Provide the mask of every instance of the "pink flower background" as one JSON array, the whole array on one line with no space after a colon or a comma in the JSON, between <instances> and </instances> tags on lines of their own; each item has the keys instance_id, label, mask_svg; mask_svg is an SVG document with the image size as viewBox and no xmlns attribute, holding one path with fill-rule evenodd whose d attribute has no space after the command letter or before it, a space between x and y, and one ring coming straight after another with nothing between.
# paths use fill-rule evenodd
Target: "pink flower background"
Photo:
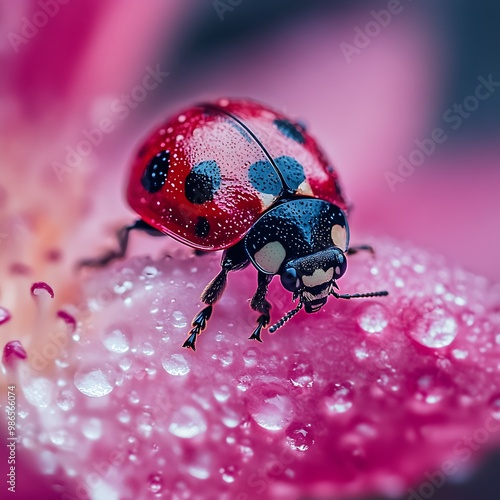
<instances>
[{"instance_id":1,"label":"pink flower background","mask_svg":"<svg viewBox=\"0 0 500 500\"><path fill-rule=\"evenodd\" d=\"M342 498L355 495L407 496L447 459L454 461L453 446L498 413L500 401L500 292L497 283L499 145L486 134L464 134L474 114L455 132L441 118L454 101L446 95L454 47L428 9L408 4L349 63L340 44L353 42L356 27L371 21L371 3L348 9L305 9L303 15L268 16L244 2L219 16L214 4L192 1L122 1L60 3L37 31L25 37L25 24L44 11L38 1L1 3L0 176L0 303L13 317L0 327L2 342L21 340L30 361L4 359L2 401L8 384L15 383L18 401L17 493L22 498L83 498L297 498L301 495ZM244 302L254 291L255 274L249 268L228 287L227 298L201 338L196 355L179 349L203 286L217 271L218 255L196 260L179 243L133 235L129 260L97 272L75 271L75 262L113 247L115 229L134 219L122 196L131 154L148 131L170 113L194 102L224 96L249 96L304 120L337 167L354 209L351 221L352 242L375 244L378 262L363 256L352 258L344 292L390 288L388 301L333 305L319 315L301 317L257 347L246 341L255 320ZM391 191L385 176L436 127L444 128L450 138ZM458 326L452 343L436 348L424 340L446 291L454 296L445 309ZM105 119L114 125L77 165L62 169L68 153ZM116 102L140 86L149 70L163 75L158 86L127 106L126 116L116 113ZM464 478L479 459L499 444L499 434L492 434L449 482ZM214 38L258 14L263 32L242 31L229 42ZM56 356L35 357L63 330L68 338ZM32 282L47 281L55 291L55 298L29 296ZM292 308L278 284L270 290L278 314ZM109 394L89 395L87 374L99 372L105 378L95 385ZM56 317L63 309L78 319L75 333ZM202 34L212 25L213 47L202 50ZM115 445L127 458L109 460ZM475 93L476 77L459 100ZM109 463L91 483L96 464ZM382 351L393 361L382 362L374 353ZM384 324L371 331L365 320ZM480 107L494 106L495 94ZM495 72L487 67L477 77ZM197 393L194 403L185 393Z\"/></svg>"}]
</instances>

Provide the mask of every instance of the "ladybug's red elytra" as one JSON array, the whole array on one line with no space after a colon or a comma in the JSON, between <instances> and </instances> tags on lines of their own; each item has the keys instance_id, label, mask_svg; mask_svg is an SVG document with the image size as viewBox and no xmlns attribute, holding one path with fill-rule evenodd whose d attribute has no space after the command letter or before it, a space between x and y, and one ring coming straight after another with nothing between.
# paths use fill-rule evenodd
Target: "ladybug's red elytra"
<instances>
[{"instance_id":1,"label":"ladybug's red elytra","mask_svg":"<svg viewBox=\"0 0 500 500\"><path fill-rule=\"evenodd\" d=\"M132 166L127 191L129 205L140 215L140 220L122 229L118 236L120 248L98 259L83 261L83 265L102 265L125 255L129 232L136 228L157 235L168 235L199 251L224 250L219 274L208 284L200 299L207 306L194 318L188 340L182 345L195 350L196 337L205 329L214 305L223 293L229 272L243 269L251 263L258 269L258 286L250 304L251 308L260 313L256 328L249 338L261 341L261 331L269 325L271 304L266 299L269 283L275 275L280 275L282 286L292 294L297 306L271 327L270 332L278 329L303 307L307 313L315 313L326 303L329 295L345 299L388 295L386 291L357 294L338 294L336 281L347 271L346 255L362 250L372 250L370 246L349 247L348 205L340 187L337 174L316 143L303 126L266 106L252 101L222 99L214 103L196 105L174 116L153 132L140 148Z\"/></svg>"}]
</instances>

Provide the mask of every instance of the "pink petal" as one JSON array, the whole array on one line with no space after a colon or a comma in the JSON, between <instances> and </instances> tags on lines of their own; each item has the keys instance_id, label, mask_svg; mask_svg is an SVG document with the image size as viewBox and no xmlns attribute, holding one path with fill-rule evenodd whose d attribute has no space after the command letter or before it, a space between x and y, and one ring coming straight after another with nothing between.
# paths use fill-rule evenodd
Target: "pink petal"
<instances>
[{"instance_id":1,"label":"pink petal","mask_svg":"<svg viewBox=\"0 0 500 500\"><path fill-rule=\"evenodd\" d=\"M57 404L34 409L25 402L26 424L33 425L42 440L29 451L34 455L41 453L53 432L65 438L55 441L57 466L62 467L70 459L82 478L64 491L73 495L76 487L89 490L92 472L116 495L139 497L149 490L174 495L182 490L192 497L210 490L216 497L226 492L232 497L255 498L376 494L403 495L427 470L437 470L446 460L464 474L478 458L500 441L493 429L500 429L500 344L494 333L499 326L500 290L472 274L448 267L442 258L392 240L373 242L377 251L375 258L361 255L350 258L349 272L340 284L343 292L370 291L387 288L390 296L371 300L334 301L315 314L300 313L273 335L263 334L263 344L248 340L257 316L246 305L255 288L255 273L251 268L230 276L228 288L198 342L196 354L180 347L188 332L190 320L199 310L198 294L218 270L218 256L181 257L156 262L146 258L136 258L95 274L86 289L88 310L81 312L84 331L91 327L93 333L67 345L58 362L65 362L57 385L46 386L47 396ZM270 293L273 322L292 307L289 295L274 281ZM47 414L54 411L60 416L56 430ZM453 451L459 445L465 450L462 455ZM59 480L73 481L63 472ZM463 439L473 439L474 449Z\"/></svg>"}]
</instances>

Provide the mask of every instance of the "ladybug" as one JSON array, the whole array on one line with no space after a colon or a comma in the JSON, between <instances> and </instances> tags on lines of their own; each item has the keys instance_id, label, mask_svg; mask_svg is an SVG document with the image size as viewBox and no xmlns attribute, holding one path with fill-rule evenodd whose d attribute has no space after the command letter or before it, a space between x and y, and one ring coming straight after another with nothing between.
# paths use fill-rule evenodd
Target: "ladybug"
<instances>
[{"instance_id":1,"label":"ladybug","mask_svg":"<svg viewBox=\"0 0 500 500\"><path fill-rule=\"evenodd\" d=\"M330 296L345 299L388 295L386 291L357 294L338 294L336 281L345 274L347 266L346 255L362 250L373 250L368 245L349 248L348 204L339 184L338 175L303 125L266 106L252 101L222 99L216 102L196 105L174 116L151 134L140 148L133 162L127 189L127 202L139 215L141 219L119 231L119 250L110 252L100 259L84 261L83 265L103 265L126 254L129 231L137 229L156 235L168 235L193 248L198 252L223 250L220 271L204 290L200 300L207 306L193 319L190 335L182 346L195 350L196 338L206 327L214 306L224 291L229 272L243 269L251 263L258 270L258 285L249 307L261 314L250 338L261 341L261 330L269 326L271 305L266 298L269 284L275 275L280 276L282 286L291 293L296 306L268 330L272 332L279 328L303 307L307 313L318 312Z\"/></svg>"}]
</instances>

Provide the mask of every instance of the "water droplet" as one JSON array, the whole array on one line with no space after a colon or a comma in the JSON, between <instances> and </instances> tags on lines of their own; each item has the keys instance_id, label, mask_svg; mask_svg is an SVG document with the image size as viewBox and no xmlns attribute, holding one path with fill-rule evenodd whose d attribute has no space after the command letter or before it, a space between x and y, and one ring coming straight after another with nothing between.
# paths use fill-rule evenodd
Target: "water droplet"
<instances>
[{"instance_id":1,"label":"water droplet","mask_svg":"<svg viewBox=\"0 0 500 500\"><path fill-rule=\"evenodd\" d=\"M237 474L237 470L235 466L231 465L223 468L220 468L219 471L222 475L222 479L227 483L232 483L235 481Z\"/></svg>"},{"instance_id":2,"label":"water droplet","mask_svg":"<svg viewBox=\"0 0 500 500\"><path fill-rule=\"evenodd\" d=\"M489 406L492 416L496 419L500 420L500 394L496 394L490 398L489 402Z\"/></svg>"},{"instance_id":3,"label":"water droplet","mask_svg":"<svg viewBox=\"0 0 500 500\"><path fill-rule=\"evenodd\" d=\"M216 400L220 402L226 402L230 395L230 390L228 386L224 385L221 386L214 389L213 388L213 393Z\"/></svg>"},{"instance_id":4,"label":"water droplet","mask_svg":"<svg viewBox=\"0 0 500 500\"><path fill-rule=\"evenodd\" d=\"M205 432L207 428L206 422L201 412L197 409L191 406L185 406L176 411L172 417L172 420L169 426L169 431L176 436L187 439L194 437Z\"/></svg>"},{"instance_id":5,"label":"water droplet","mask_svg":"<svg viewBox=\"0 0 500 500\"><path fill-rule=\"evenodd\" d=\"M187 322L186 318L182 312L180 311L174 311L172 314L173 321L172 325L176 328L183 328L187 326Z\"/></svg>"},{"instance_id":6,"label":"water droplet","mask_svg":"<svg viewBox=\"0 0 500 500\"><path fill-rule=\"evenodd\" d=\"M107 376L100 369L90 371L77 371L74 376L74 383L77 389L83 394L90 397L101 397L110 393L114 389Z\"/></svg>"},{"instance_id":7,"label":"water droplet","mask_svg":"<svg viewBox=\"0 0 500 500\"><path fill-rule=\"evenodd\" d=\"M360 347L355 348L355 357L361 360L365 359L369 357L369 354L367 350L365 345L363 345Z\"/></svg>"},{"instance_id":8,"label":"water droplet","mask_svg":"<svg viewBox=\"0 0 500 500\"><path fill-rule=\"evenodd\" d=\"M159 472L154 472L149 475L148 480L148 490L154 494L156 495L160 494L163 488L163 478L161 473Z\"/></svg>"},{"instance_id":9,"label":"water droplet","mask_svg":"<svg viewBox=\"0 0 500 500\"><path fill-rule=\"evenodd\" d=\"M247 368L252 367L256 365L258 360L258 354L256 350L252 348L248 348L243 354L244 363Z\"/></svg>"},{"instance_id":10,"label":"water droplet","mask_svg":"<svg viewBox=\"0 0 500 500\"><path fill-rule=\"evenodd\" d=\"M68 435L67 431L61 429L51 432L49 436L50 441L57 446L62 446L66 441L68 437Z\"/></svg>"},{"instance_id":11,"label":"water droplet","mask_svg":"<svg viewBox=\"0 0 500 500\"><path fill-rule=\"evenodd\" d=\"M54 393L54 387L48 379L42 378L30 378L24 383L23 392L27 400L31 405L42 408L48 407L51 405Z\"/></svg>"},{"instance_id":12,"label":"water droplet","mask_svg":"<svg viewBox=\"0 0 500 500\"><path fill-rule=\"evenodd\" d=\"M221 419L225 426L231 428L235 428L241 423L242 419L242 414L237 411L226 406L225 406L223 410L224 414L222 415Z\"/></svg>"},{"instance_id":13,"label":"water droplet","mask_svg":"<svg viewBox=\"0 0 500 500\"><path fill-rule=\"evenodd\" d=\"M173 354L167 359L162 361L162 365L166 372L174 376L183 376L189 373L190 369L189 363L182 354Z\"/></svg>"},{"instance_id":14,"label":"water droplet","mask_svg":"<svg viewBox=\"0 0 500 500\"><path fill-rule=\"evenodd\" d=\"M137 459L137 455L139 451L140 444L139 441L136 436L132 435L130 435L127 439L127 452L129 456L129 460L134 461Z\"/></svg>"},{"instance_id":15,"label":"water droplet","mask_svg":"<svg viewBox=\"0 0 500 500\"><path fill-rule=\"evenodd\" d=\"M434 304L424 304L422 309L424 313L409 324L406 330L408 336L423 346L431 348L442 348L451 344L456 338L458 331L458 327L454 317L442 307Z\"/></svg>"},{"instance_id":16,"label":"water droplet","mask_svg":"<svg viewBox=\"0 0 500 500\"><path fill-rule=\"evenodd\" d=\"M219 359L221 363L224 367L229 366L232 364L233 360L233 353L232 351L228 351L219 355Z\"/></svg>"},{"instance_id":17,"label":"water droplet","mask_svg":"<svg viewBox=\"0 0 500 500\"><path fill-rule=\"evenodd\" d=\"M129 403L135 405L139 403L140 401L140 399L138 393L134 390L133 390L129 393L128 398Z\"/></svg>"},{"instance_id":18,"label":"water droplet","mask_svg":"<svg viewBox=\"0 0 500 500\"><path fill-rule=\"evenodd\" d=\"M416 404L412 405L413 410L419 413L427 413L430 411L435 411L434 406L441 402L447 393L447 388L436 382L436 381L433 375L422 375L417 381L417 388L414 396Z\"/></svg>"},{"instance_id":19,"label":"water droplet","mask_svg":"<svg viewBox=\"0 0 500 500\"><path fill-rule=\"evenodd\" d=\"M130 358L123 358L121 359L120 360L118 366L124 371L128 371L132 365L132 362Z\"/></svg>"},{"instance_id":20,"label":"water droplet","mask_svg":"<svg viewBox=\"0 0 500 500\"><path fill-rule=\"evenodd\" d=\"M202 479L202 480L210 478L210 460L200 460L204 463L198 463L192 464L188 466L188 472L194 477L198 479ZM200 461L199 457L196 459Z\"/></svg>"},{"instance_id":21,"label":"water droplet","mask_svg":"<svg viewBox=\"0 0 500 500\"><path fill-rule=\"evenodd\" d=\"M113 288L114 292L117 294L123 294L128 291L132 290L133 286L133 282L128 280L123 281L115 284Z\"/></svg>"},{"instance_id":22,"label":"water droplet","mask_svg":"<svg viewBox=\"0 0 500 500\"><path fill-rule=\"evenodd\" d=\"M123 409L118 413L117 417L120 423L127 424L129 423L131 419L131 415L129 411L125 409Z\"/></svg>"},{"instance_id":23,"label":"water droplet","mask_svg":"<svg viewBox=\"0 0 500 500\"><path fill-rule=\"evenodd\" d=\"M153 347L151 343L147 342L145 342L141 347L142 353L147 356L151 356L154 355L155 352Z\"/></svg>"},{"instance_id":24,"label":"water droplet","mask_svg":"<svg viewBox=\"0 0 500 500\"><path fill-rule=\"evenodd\" d=\"M57 405L64 411L68 411L74 407L75 401L75 397L73 393L73 392L68 389L65 389L61 390L57 398Z\"/></svg>"},{"instance_id":25,"label":"water droplet","mask_svg":"<svg viewBox=\"0 0 500 500\"><path fill-rule=\"evenodd\" d=\"M291 424L288 428L286 432L286 442L291 449L299 451L307 451L314 442L313 436L310 428L310 424L306 425L295 422Z\"/></svg>"},{"instance_id":26,"label":"water droplet","mask_svg":"<svg viewBox=\"0 0 500 500\"><path fill-rule=\"evenodd\" d=\"M128 351L130 347L128 338L129 334L128 328L118 328L114 327L104 333L103 338L103 344L109 351L119 353L124 353Z\"/></svg>"},{"instance_id":27,"label":"water droplet","mask_svg":"<svg viewBox=\"0 0 500 500\"><path fill-rule=\"evenodd\" d=\"M91 440L95 440L99 439L102 435L102 421L96 418L92 418L82 424L82 432L84 436Z\"/></svg>"},{"instance_id":28,"label":"water droplet","mask_svg":"<svg viewBox=\"0 0 500 500\"><path fill-rule=\"evenodd\" d=\"M142 273L145 277L150 278L157 276L159 272L157 268L153 266L149 265L148 265L146 266L145 266L142 272Z\"/></svg>"},{"instance_id":29,"label":"water droplet","mask_svg":"<svg viewBox=\"0 0 500 500\"><path fill-rule=\"evenodd\" d=\"M250 392L248 402L249 410L251 415L258 425L269 430L281 430L289 424L293 417L293 406L291 401L284 389L277 385L270 384L266 386L254 387Z\"/></svg>"},{"instance_id":30,"label":"water droplet","mask_svg":"<svg viewBox=\"0 0 500 500\"><path fill-rule=\"evenodd\" d=\"M296 387L311 387L313 384L314 371L310 363L300 359L300 355L295 355L295 360L293 364L288 373L288 377L292 384Z\"/></svg>"},{"instance_id":31,"label":"water droplet","mask_svg":"<svg viewBox=\"0 0 500 500\"><path fill-rule=\"evenodd\" d=\"M453 349L452 351L452 355L457 359L466 359L468 356L468 351L460 349Z\"/></svg>"},{"instance_id":32,"label":"water droplet","mask_svg":"<svg viewBox=\"0 0 500 500\"><path fill-rule=\"evenodd\" d=\"M328 411L333 414L344 413L353 407L355 394L351 383L348 382L343 384L335 384L332 389L325 398L325 404Z\"/></svg>"},{"instance_id":33,"label":"water droplet","mask_svg":"<svg viewBox=\"0 0 500 500\"><path fill-rule=\"evenodd\" d=\"M386 327L388 323L388 313L386 307L378 303L370 303L369 302L360 305L356 319L359 326L366 332L370 334L382 332Z\"/></svg>"},{"instance_id":34,"label":"water droplet","mask_svg":"<svg viewBox=\"0 0 500 500\"><path fill-rule=\"evenodd\" d=\"M139 435L145 438L150 438L152 434L154 425L154 420L152 416L149 412L146 411L138 416L137 423L137 428Z\"/></svg>"}]
</instances>

